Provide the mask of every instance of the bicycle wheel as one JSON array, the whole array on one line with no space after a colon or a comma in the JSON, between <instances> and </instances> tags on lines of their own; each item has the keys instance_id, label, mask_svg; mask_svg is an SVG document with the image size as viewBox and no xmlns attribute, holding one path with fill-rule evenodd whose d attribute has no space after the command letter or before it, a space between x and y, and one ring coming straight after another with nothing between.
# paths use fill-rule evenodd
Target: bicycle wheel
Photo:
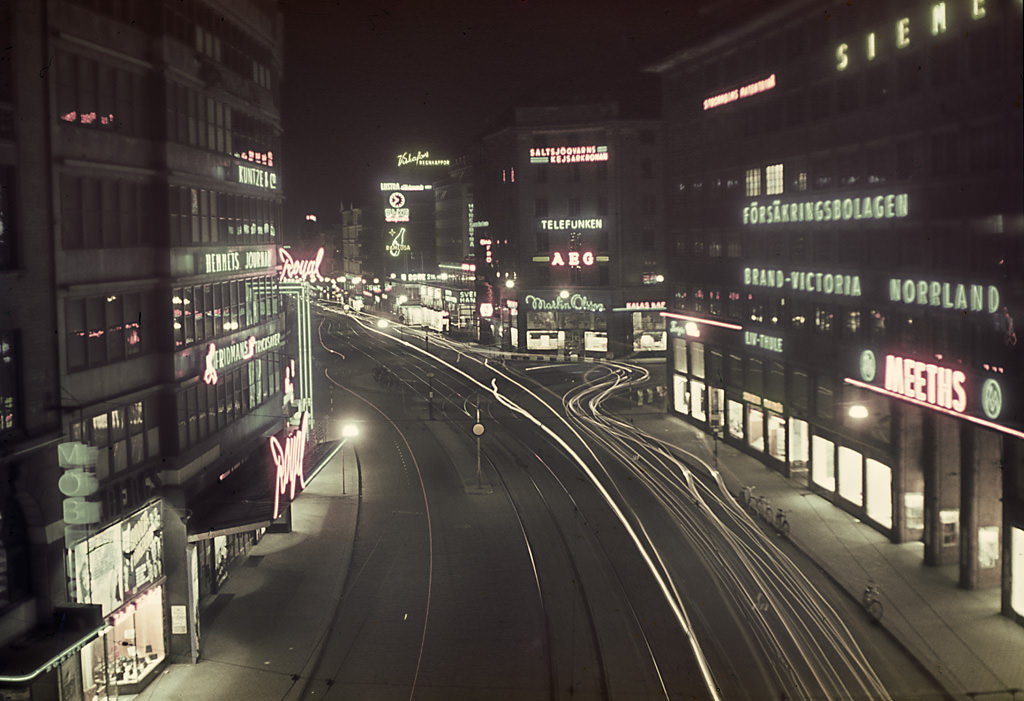
<instances>
[{"instance_id":1,"label":"bicycle wheel","mask_svg":"<svg viewBox=\"0 0 1024 701\"><path fill-rule=\"evenodd\" d=\"M790 533L790 524L788 519L783 518L777 525L779 532L783 537L788 538Z\"/></svg>"},{"instance_id":2,"label":"bicycle wheel","mask_svg":"<svg viewBox=\"0 0 1024 701\"><path fill-rule=\"evenodd\" d=\"M883 615L884 610L882 602L877 599L873 599L868 603L867 608L869 613L876 622L880 621Z\"/></svg>"}]
</instances>

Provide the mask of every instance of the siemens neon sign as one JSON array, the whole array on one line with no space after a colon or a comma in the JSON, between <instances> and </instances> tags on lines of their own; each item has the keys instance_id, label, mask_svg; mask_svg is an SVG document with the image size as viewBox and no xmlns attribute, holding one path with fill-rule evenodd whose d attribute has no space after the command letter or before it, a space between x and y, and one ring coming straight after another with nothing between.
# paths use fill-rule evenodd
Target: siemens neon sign
<instances>
[{"instance_id":1,"label":"siemens neon sign","mask_svg":"<svg viewBox=\"0 0 1024 701\"><path fill-rule=\"evenodd\" d=\"M541 147L529 149L530 164L565 164L608 161L609 155L607 145L590 145L584 146Z\"/></svg>"},{"instance_id":2,"label":"siemens neon sign","mask_svg":"<svg viewBox=\"0 0 1024 701\"><path fill-rule=\"evenodd\" d=\"M703 104L703 108L705 111L748 97L770 90L776 87L776 75L773 74L763 79L732 90L721 93L704 99Z\"/></svg>"},{"instance_id":3,"label":"siemens neon sign","mask_svg":"<svg viewBox=\"0 0 1024 701\"><path fill-rule=\"evenodd\" d=\"M760 203L754 201L742 209L742 219L744 225L761 225L787 223L869 220L904 218L909 215L909 194L902 193L824 200L792 202L785 202L774 200L768 203Z\"/></svg>"},{"instance_id":4,"label":"siemens neon sign","mask_svg":"<svg viewBox=\"0 0 1024 701\"><path fill-rule=\"evenodd\" d=\"M901 17L891 24L885 34L898 50L907 49L911 44L911 17ZM932 4L929 11L930 34L935 37L947 32L948 26L946 1ZM862 45L863 55L867 61L874 61L878 55L879 32L869 32L865 37ZM836 70L843 71L850 65L851 45L844 42L838 45L835 52ZM968 0L972 20L980 20L987 15L985 0Z\"/></svg>"}]
</instances>

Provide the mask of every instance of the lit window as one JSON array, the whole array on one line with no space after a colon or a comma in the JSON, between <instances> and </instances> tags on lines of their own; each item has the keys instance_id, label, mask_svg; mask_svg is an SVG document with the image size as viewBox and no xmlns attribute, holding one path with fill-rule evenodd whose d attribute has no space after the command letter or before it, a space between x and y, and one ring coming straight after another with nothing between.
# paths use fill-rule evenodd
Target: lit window
<instances>
[{"instance_id":1,"label":"lit window","mask_svg":"<svg viewBox=\"0 0 1024 701\"><path fill-rule=\"evenodd\" d=\"M751 197L755 197L760 195L760 168L755 168L746 170L746 196Z\"/></svg>"},{"instance_id":2,"label":"lit window","mask_svg":"<svg viewBox=\"0 0 1024 701\"><path fill-rule=\"evenodd\" d=\"M784 191L783 168L783 164L773 164L766 167L766 195L780 194Z\"/></svg>"}]
</instances>

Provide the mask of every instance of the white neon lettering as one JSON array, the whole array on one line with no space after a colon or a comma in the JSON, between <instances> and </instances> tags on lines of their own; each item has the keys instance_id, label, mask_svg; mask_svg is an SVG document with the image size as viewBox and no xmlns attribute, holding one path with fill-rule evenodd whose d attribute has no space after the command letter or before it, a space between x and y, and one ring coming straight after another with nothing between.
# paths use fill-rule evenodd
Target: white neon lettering
<instances>
[{"instance_id":1,"label":"white neon lettering","mask_svg":"<svg viewBox=\"0 0 1024 701\"><path fill-rule=\"evenodd\" d=\"M306 442L306 431L308 423L308 413L303 412L299 428L287 437L283 447L275 435L269 438L269 445L272 458L276 469L273 518L278 518L280 496L290 489L289 500L294 500L297 482L304 490L305 486L303 470L303 465Z\"/></svg>"},{"instance_id":2,"label":"white neon lettering","mask_svg":"<svg viewBox=\"0 0 1024 701\"><path fill-rule=\"evenodd\" d=\"M841 71L845 69L848 65L849 61L847 54L849 46L845 43L841 43L837 48L836 52L837 62L837 69Z\"/></svg>"},{"instance_id":3,"label":"white neon lettering","mask_svg":"<svg viewBox=\"0 0 1024 701\"><path fill-rule=\"evenodd\" d=\"M311 260L303 260L295 261L287 250L283 248L279 248L279 255L282 259L283 266L279 279L282 280L289 279L304 280L323 280L319 267L324 255L324 249L322 246L318 251L315 258Z\"/></svg>"},{"instance_id":4,"label":"white neon lettering","mask_svg":"<svg viewBox=\"0 0 1024 701\"><path fill-rule=\"evenodd\" d=\"M932 6L931 19L932 17L931 32L934 37L946 31L947 27L946 20L946 5L944 1Z\"/></svg>"},{"instance_id":5,"label":"white neon lettering","mask_svg":"<svg viewBox=\"0 0 1024 701\"><path fill-rule=\"evenodd\" d=\"M953 380L952 384L954 397L950 408L959 413L966 409L967 401L966 392L963 385L966 380L966 376L964 372L959 370L953 372L952 376Z\"/></svg>"},{"instance_id":6,"label":"white neon lettering","mask_svg":"<svg viewBox=\"0 0 1024 701\"><path fill-rule=\"evenodd\" d=\"M897 47L902 49L908 46L910 42L909 35L909 18L903 18L897 21L896 26Z\"/></svg>"},{"instance_id":7,"label":"white neon lettering","mask_svg":"<svg viewBox=\"0 0 1024 701\"><path fill-rule=\"evenodd\" d=\"M208 352L205 358L205 363L206 365L203 378L206 384L216 384L218 380L218 376L215 365L216 352L216 348L215 344L211 343L208 348Z\"/></svg>"},{"instance_id":8,"label":"white neon lettering","mask_svg":"<svg viewBox=\"0 0 1024 701\"><path fill-rule=\"evenodd\" d=\"M967 404L967 395L964 386L966 378L965 372L932 364L892 355L886 355L884 386L885 390L925 404L952 410L958 413L965 411Z\"/></svg>"},{"instance_id":9,"label":"white neon lettering","mask_svg":"<svg viewBox=\"0 0 1024 701\"><path fill-rule=\"evenodd\" d=\"M552 255L551 264L553 266L565 266L566 264L560 252L556 252Z\"/></svg>"}]
</instances>

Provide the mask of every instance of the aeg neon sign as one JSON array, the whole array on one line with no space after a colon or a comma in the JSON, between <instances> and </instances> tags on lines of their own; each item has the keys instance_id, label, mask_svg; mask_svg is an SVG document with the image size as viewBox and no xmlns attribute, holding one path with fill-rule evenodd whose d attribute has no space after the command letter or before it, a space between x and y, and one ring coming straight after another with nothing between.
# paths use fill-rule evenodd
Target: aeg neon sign
<instances>
[{"instance_id":1,"label":"aeg neon sign","mask_svg":"<svg viewBox=\"0 0 1024 701\"><path fill-rule=\"evenodd\" d=\"M324 256L324 249L322 246L318 251L315 258L310 260L294 260L285 248L279 248L279 256L281 257L283 265L279 279L307 280L312 279L319 280L323 279L319 269L321 263Z\"/></svg>"},{"instance_id":2,"label":"aeg neon sign","mask_svg":"<svg viewBox=\"0 0 1024 701\"><path fill-rule=\"evenodd\" d=\"M589 251L582 252L576 251L568 251L563 258L563 253L555 251L552 255L550 262L551 266L569 266L573 267L586 266L592 266L595 261L594 253Z\"/></svg>"},{"instance_id":3,"label":"aeg neon sign","mask_svg":"<svg viewBox=\"0 0 1024 701\"><path fill-rule=\"evenodd\" d=\"M308 420L308 413L304 412L301 417L300 426L287 437L283 446L276 436L269 437L269 445L272 459L276 469L273 518L278 518L280 496L289 490L289 501L294 500L297 482L304 490L305 486L303 468Z\"/></svg>"}]
</instances>

